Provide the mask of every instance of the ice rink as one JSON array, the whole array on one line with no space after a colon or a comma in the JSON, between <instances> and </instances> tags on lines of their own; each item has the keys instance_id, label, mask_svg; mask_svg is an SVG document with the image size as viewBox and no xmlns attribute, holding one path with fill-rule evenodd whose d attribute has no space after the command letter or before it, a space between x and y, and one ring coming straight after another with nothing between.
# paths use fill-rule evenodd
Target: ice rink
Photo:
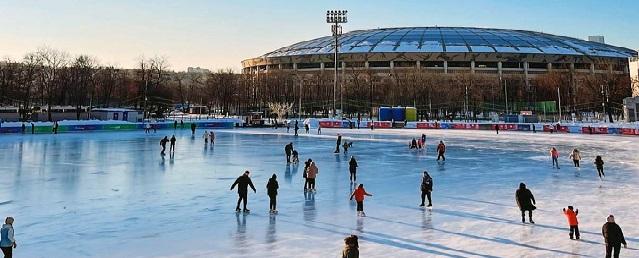
<instances>
[{"instance_id":1,"label":"ice rink","mask_svg":"<svg viewBox=\"0 0 639 258\"><path fill-rule=\"evenodd\" d=\"M45 135L0 135L0 216L13 216L17 243L16 257L340 257L345 235L360 235L360 257L604 257L604 248L601 227L611 212L624 231L629 249L622 249L622 257L639 257L639 192L639 137L502 132L451 130L323 130L323 135L305 134L295 137L284 129L252 129L216 130L217 140L213 147L204 145L201 129L194 138L188 130L176 131L177 149L174 156L160 156L159 138L175 133L170 129L147 135L142 132L116 132ZM302 160L312 158L319 167L316 194L304 194L301 164L287 166L283 146L292 141ZM355 203L348 200L352 187L348 179L348 158L353 154L359 162L358 179L373 196L365 200L366 218L356 218ZM258 194L249 193L249 215L235 213L236 192L229 190L231 184L245 170L250 170ZM525 182L536 197L538 209L534 213L535 225L522 224L513 195L520 182ZM433 210L419 208L422 170L428 170L434 179ZM569 205L578 207L582 240L569 240L567 222L560 209ZM269 215L265 184L274 172L279 180L278 215ZM333 154L335 136L339 131L354 144L347 154ZM427 151L408 150L408 141L423 134L427 135ZM601 182L592 163L596 154L604 157L607 178ZM435 162L435 144L443 139L448 147L446 163ZM562 168L558 170L552 168L548 152L553 145L559 149ZM581 169L573 168L568 156L572 148L579 148L583 157Z\"/></svg>"}]
</instances>

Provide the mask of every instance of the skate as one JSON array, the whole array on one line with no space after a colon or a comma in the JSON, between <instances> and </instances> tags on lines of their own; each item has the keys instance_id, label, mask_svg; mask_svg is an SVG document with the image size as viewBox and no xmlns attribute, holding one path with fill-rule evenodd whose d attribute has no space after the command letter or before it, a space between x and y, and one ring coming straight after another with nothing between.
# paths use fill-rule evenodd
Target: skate
<instances>
[{"instance_id":1,"label":"skate","mask_svg":"<svg viewBox=\"0 0 639 258\"><path fill-rule=\"evenodd\" d=\"M432 208L432 204L430 204L426 207L431 208Z\"/></svg>"},{"instance_id":2,"label":"skate","mask_svg":"<svg viewBox=\"0 0 639 258\"><path fill-rule=\"evenodd\" d=\"M425 206L425 205L423 203L418 206L423 207Z\"/></svg>"},{"instance_id":3,"label":"skate","mask_svg":"<svg viewBox=\"0 0 639 258\"><path fill-rule=\"evenodd\" d=\"M361 212L360 217L366 217L366 214L363 212Z\"/></svg>"},{"instance_id":4,"label":"skate","mask_svg":"<svg viewBox=\"0 0 639 258\"><path fill-rule=\"evenodd\" d=\"M241 209L239 208L237 208L235 209L236 213L242 212L241 211Z\"/></svg>"},{"instance_id":5,"label":"skate","mask_svg":"<svg viewBox=\"0 0 639 258\"><path fill-rule=\"evenodd\" d=\"M250 214L250 210L248 209L244 209L243 212L248 214L249 212Z\"/></svg>"},{"instance_id":6,"label":"skate","mask_svg":"<svg viewBox=\"0 0 639 258\"><path fill-rule=\"evenodd\" d=\"M276 210L272 210L271 213L274 214L278 214L278 211Z\"/></svg>"},{"instance_id":7,"label":"skate","mask_svg":"<svg viewBox=\"0 0 639 258\"><path fill-rule=\"evenodd\" d=\"M531 225L532 224L534 224L536 223L532 220L530 220Z\"/></svg>"}]
</instances>

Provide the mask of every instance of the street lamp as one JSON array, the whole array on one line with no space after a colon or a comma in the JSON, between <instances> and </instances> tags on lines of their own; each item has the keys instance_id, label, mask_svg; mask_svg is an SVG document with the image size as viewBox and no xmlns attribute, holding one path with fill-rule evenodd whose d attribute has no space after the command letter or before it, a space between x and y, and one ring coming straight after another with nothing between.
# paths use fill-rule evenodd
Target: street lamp
<instances>
[{"instance_id":1,"label":"street lamp","mask_svg":"<svg viewBox=\"0 0 639 258\"><path fill-rule=\"evenodd\" d=\"M347 10L330 10L326 12L326 22L331 24L332 34L334 38L335 42L334 49L334 74L333 97L333 117L336 113L336 92L338 76L338 49L339 45L338 40L339 36L342 34L342 30L341 23L347 23ZM340 86L340 109L344 110L343 109L342 96L342 91Z\"/></svg>"}]
</instances>

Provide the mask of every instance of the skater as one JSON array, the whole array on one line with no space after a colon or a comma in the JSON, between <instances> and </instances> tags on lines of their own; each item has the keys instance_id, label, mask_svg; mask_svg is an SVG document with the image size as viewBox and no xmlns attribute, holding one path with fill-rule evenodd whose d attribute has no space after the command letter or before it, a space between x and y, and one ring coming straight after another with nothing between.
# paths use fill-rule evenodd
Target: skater
<instances>
[{"instance_id":1,"label":"skater","mask_svg":"<svg viewBox=\"0 0 639 258\"><path fill-rule=\"evenodd\" d=\"M614 215L608 215L607 222L603 225L602 230L602 234L605 240L606 248L606 258L612 258L610 257L619 258L621 246L622 243L625 249L627 248L627 244L624 237L623 233L619 225L615 223ZM613 252L614 250L614 256L611 256Z\"/></svg>"},{"instance_id":2,"label":"skater","mask_svg":"<svg viewBox=\"0 0 639 258\"><path fill-rule=\"evenodd\" d=\"M354 156L351 156L350 160L349 161L349 165L350 179L351 183L355 182L356 180L356 175L358 164Z\"/></svg>"},{"instance_id":3,"label":"skater","mask_svg":"<svg viewBox=\"0 0 639 258\"><path fill-rule=\"evenodd\" d=\"M409 145L409 149L417 149L418 147L418 146L417 142L415 138L413 138Z\"/></svg>"},{"instance_id":4,"label":"skater","mask_svg":"<svg viewBox=\"0 0 639 258\"><path fill-rule=\"evenodd\" d=\"M423 144L424 146L426 142L426 135L424 134L421 135L421 140Z\"/></svg>"},{"instance_id":5,"label":"skater","mask_svg":"<svg viewBox=\"0 0 639 258\"><path fill-rule=\"evenodd\" d=\"M374 129L374 122L371 121L370 124L370 128L372 132Z\"/></svg>"},{"instance_id":6,"label":"skater","mask_svg":"<svg viewBox=\"0 0 639 258\"><path fill-rule=\"evenodd\" d=\"M16 242L14 238L14 231L13 227L14 217L7 217L0 231L0 247L3 253L5 258L12 258L12 252L17 246Z\"/></svg>"},{"instance_id":7,"label":"skater","mask_svg":"<svg viewBox=\"0 0 639 258\"><path fill-rule=\"evenodd\" d=\"M532 217L532 211L536 209L535 205L536 203L533 195L530 190L526 188L526 186L523 182L519 184L519 188L516 192L516 200L517 204L520 209L522 218L522 223L525 223L525 211L528 211L530 223L534 224Z\"/></svg>"},{"instance_id":8,"label":"skater","mask_svg":"<svg viewBox=\"0 0 639 258\"><path fill-rule=\"evenodd\" d=\"M291 142L285 146L285 151L287 164L288 163L292 162L290 161L293 149L293 143Z\"/></svg>"},{"instance_id":9,"label":"skater","mask_svg":"<svg viewBox=\"0 0 639 258\"><path fill-rule=\"evenodd\" d=\"M315 163L316 162L311 161L308 169L307 170L308 190L311 191L315 192L316 191L315 186L316 177L318 173L319 173L318 168Z\"/></svg>"},{"instance_id":10,"label":"skater","mask_svg":"<svg viewBox=\"0 0 639 258\"><path fill-rule=\"evenodd\" d=\"M348 148L352 147L352 142L347 142L345 139L343 146L342 146L344 150L344 154L346 154L348 150Z\"/></svg>"},{"instance_id":11,"label":"skater","mask_svg":"<svg viewBox=\"0 0 639 258\"><path fill-rule=\"evenodd\" d=\"M309 124L305 124L304 123L305 133L308 134L310 129Z\"/></svg>"},{"instance_id":12,"label":"skater","mask_svg":"<svg viewBox=\"0 0 639 258\"><path fill-rule=\"evenodd\" d=\"M575 147L570 155L570 157L573 161L574 167L580 168L580 164L581 156L579 150L578 151Z\"/></svg>"},{"instance_id":13,"label":"skater","mask_svg":"<svg viewBox=\"0 0 639 258\"><path fill-rule=\"evenodd\" d=\"M357 203L357 215L361 217L365 217L366 216L363 210L363 203L365 196L372 196L372 194L367 193L364 188L363 184L359 184L358 188L353 192L350 198L350 200L352 200L354 196Z\"/></svg>"},{"instance_id":14,"label":"skater","mask_svg":"<svg viewBox=\"0 0 639 258\"><path fill-rule=\"evenodd\" d=\"M35 126L33 122L29 123L31 124L31 134L34 134L35 132Z\"/></svg>"},{"instance_id":15,"label":"skater","mask_svg":"<svg viewBox=\"0 0 639 258\"><path fill-rule=\"evenodd\" d=\"M292 163L297 164L299 163L299 155L297 150L293 150L292 153Z\"/></svg>"},{"instance_id":16,"label":"skater","mask_svg":"<svg viewBox=\"0 0 639 258\"><path fill-rule=\"evenodd\" d=\"M298 132L299 128L298 122L296 119L294 126L294 135L297 136L298 136Z\"/></svg>"},{"instance_id":17,"label":"skater","mask_svg":"<svg viewBox=\"0 0 639 258\"><path fill-rule=\"evenodd\" d=\"M358 237L355 235L350 235L344 239L345 246L341 257L344 258L359 258L358 241Z\"/></svg>"},{"instance_id":18,"label":"skater","mask_svg":"<svg viewBox=\"0 0 639 258\"><path fill-rule=\"evenodd\" d=\"M168 136L165 136L162 140L161 138L160 144L162 147L162 149L161 154L163 155L165 154L166 144L168 142L169 142Z\"/></svg>"},{"instance_id":19,"label":"skater","mask_svg":"<svg viewBox=\"0 0 639 258\"><path fill-rule=\"evenodd\" d=\"M578 208L577 210L573 210L573 206L568 206L568 209L564 208L562 210L568 221L569 225L570 231L569 235L571 240L574 239L573 236L578 240L580 239L580 235L578 225L577 214L578 216Z\"/></svg>"},{"instance_id":20,"label":"skater","mask_svg":"<svg viewBox=\"0 0 639 258\"><path fill-rule=\"evenodd\" d=\"M444 162L445 160L445 156L444 156L446 149L446 147L442 140L440 142L437 147L438 157L437 156L437 161L441 160L439 159L441 158Z\"/></svg>"},{"instance_id":21,"label":"skater","mask_svg":"<svg viewBox=\"0 0 639 258\"><path fill-rule=\"evenodd\" d=\"M172 135L172 138L170 140L170 152L173 153L174 153L175 149L175 145L176 141L175 135Z\"/></svg>"},{"instance_id":22,"label":"skater","mask_svg":"<svg viewBox=\"0 0 639 258\"><path fill-rule=\"evenodd\" d=\"M336 148L334 152L334 153L338 153L341 151L339 150L341 143L342 139L342 135L340 134L336 135L338 136L336 143Z\"/></svg>"},{"instance_id":23,"label":"skater","mask_svg":"<svg viewBox=\"0 0 639 258\"><path fill-rule=\"evenodd\" d=\"M287 121L286 124L287 133L289 133L290 129L290 121Z\"/></svg>"},{"instance_id":24,"label":"skater","mask_svg":"<svg viewBox=\"0 0 639 258\"><path fill-rule=\"evenodd\" d=\"M532 124L532 129L533 133L536 133L536 128L535 124Z\"/></svg>"},{"instance_id":25,"label":"skater","mask_svg":"<svg viewBox=\"0 0 639 258\"><path fill-rule=\"evenodd\" d=\"M183 128L184 128L184 123L182 119L180 121L180 127Z\"/></svg>"},{"instance_id":26,"label":"skater","mask_svg":"<svg viewBox=\"0 0 639 258\"><path fill-rule=\"evenodd\" d=\"M271 178L269 180L266 186L267 190L267 193L269 197L270 202L269 203L270 213L277 213L276 204L276 198L278 191L279 186L277 180L276 181L277 177L274 173Z\"/></svg>"},{"instance_id":27,"label":"skater","mask_svg":"<svg viewBox=\"0 0 639 258\"><path fill-rule=\"evenodd\" d=\"M56 120L53 124L53 133L56 134L57 134L58 130L58 126L59 126L57 121Z\"/></svg>"},{"instance_id":28,"label":"skater","mask_svg":"<svg viewBox=\"0 0 639 258\"><path fill-rule=\"evenodd\" d=\"M559 153L557 149L555 147L551 147L553 148L550 150L551 160L552 158L553 168L561 169L560 168L558 162Z\"/></svg>"},{"instance_id":29,"label":"skater","mask_svg":"<svg viewBox=\"0 0 639 258\"><path fill-rule=\"evenodd\" d=\"M248 170L244 172L242 176L238 177L231 187L230 190L234 189L237 184L238 188L238 194L239 196L236 208L236 212L240 212L240 202L244 201L243 202L243 210L246 214L247 213L251 211L247 209L247 204L248 186L250 186L256 194L256 190L249 176L250 172Z\"/></svg>"},{"instance_id":30,"label":"skater","mask_svg":"<svg viewBox=\"0 0 639 258\"><path fill-rule=\"evenodd\" d=\"M209 132L209 139L211 144L214 144L215 140L215 134L213 130Z\"/></svg>"},{"instance_id":31,"label":"skater","mask_svg":"<svg viewBox=\"0 0 639 258\"><path fill-rule=\"evenodd\" d=\"M205 141L205 145L208 144L209 137L209 133L205 130L203 136L203 137Z\"/></svg>"},{"instance_id":32,"label":"skater","mask_svg":"<svg viewBox=\"0 0 639 258\"><path fill-rule=\"evenodd\" d=\"M174 130L178 129L177 128L177 124L178 125L177 121L175 119L173 126L174 124Z\"/></svg>"},{"instance_id":33,"label":"skater","mask_svg":"<svg viewBox=\"0 0 639 258\"><path fill-rule=\"evenodd\" d=\"M21 133L24 134L25 134L26 130L26 127L24 121L21 126Z\"/></svg>"},{"instance_id":34,"label":"skater","mask_svg":"<svg viewBox=\"0 0 639 258\"><path fill-rule=\"evenodd\" d=\"M197 126L196 125L195 123L191 123L191 127L192 135L195 135L195 131Z\"/></svg>"},{"instance_id":35,"label":"skater","mask_svg":"<svg viewBox=\"0 0 639 258\"><path fill-rule=\"evenodd\" d=\"M321 124L322 123L318 124L317 134L320 135L321 135Z\"/></svg>"},{"instance_id":36,"label":"skater","mask_svg":"<svg viewBox=\"0 0 639 258\"><path fill-rule=\"evenodd\" d=\"M495 125L495 129L497 136L499 133L499 125Z\"/></svg>"},{"instance_id":37,"label":"skater","mask_svg":"<svg viewBox=\"0 0 639 258\"><path fill-rule=\"evenodd\" d=\"M312 159L309 158L305 163L305 166L303 170L303 177L305 182L304 185L304 191L306 192L308 189L309 181L307 176L308 170L310 166L311 162L313 162Z\"/></svg>"},{"instance_id":38,"label":"skater","mask_svg":"<svg viewBox=\"0 0 639 258\"><path fill-rule=\"evenodd\" d=\"M425 203L425 197L427 197L428 201L429 202L427 207L432 207L431 193L433 188L433 182L432 178L428 173L427 171L424 171L421 186L421 202L420 207L424 207Z\"/></svg>"},{"instance_id":39,"label":"skater","mask_svg":"<svg viewBox=\"0 0 639 258\"><path fill-rule=\"evenodd\" d=\"M596 166L598 174L601 180L603 175L604 178L605 176L603 168L604 162L601 156L596 156L594 163Z\"/></svg>"},{"instance_id":40,"label":"skater","mask_svg":"<svg viewBox=\"0 0 639 258\"><path fill-rule=\"evenodd\" d=\"M150 133L150 129L151 129L150 123L146 123L144 129L146 134Z\"/></svg>"}]
</instances>

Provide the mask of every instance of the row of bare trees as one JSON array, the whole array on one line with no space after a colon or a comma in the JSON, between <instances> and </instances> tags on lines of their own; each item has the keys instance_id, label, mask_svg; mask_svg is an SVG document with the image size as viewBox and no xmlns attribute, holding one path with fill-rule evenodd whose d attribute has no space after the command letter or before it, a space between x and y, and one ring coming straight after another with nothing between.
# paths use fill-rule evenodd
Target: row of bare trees
<instances>
[{"instance_id":1,"label":"row of bare trees","mask_svg":"<svg viewBox=\"0 0 639 258\"><path fill-rule=\"evenodd\" d=\"M333 106L333 74L317 72L302 73L289 70L279 70L258 74L238 74L230 70L221 70L211 73L192 73L172 71L166 57L139 58L135 69L124 69L111 65L105 65L87 55L72 56L62 51L49 48L41 48L27 54L20 60L0 60L0 106L18 106L25 120L29 113L46 109L51 119L49 106L61 105L78 107L78 118L80 118L80 107L130 107L148 111L145 115L163 115L176 106L206 105L212 113L225 114L244 114L254 111L268 112L268 103L292 103L291 115L301 109L304 115L328 115ZM631 95L630 78L626 75L608 73L598 74L576 73L551 73L534 76L527 80L522 74L472 74L467 71L446 74L436 71L421 69L398 69L389 71L350 68L339 74L342 87L336 92L338 109L342 106L345 114L368 114L380 106L415 106L423 117L435 117L451 114L475 114L491 112L503 113L524 110L538 111L535 103L543 101L558 101L558 91L562 101L563 110L571 112L600 111L602 101L607 101L611 112L619 112L623 98Z\"/></svg>"}]
</instances>

